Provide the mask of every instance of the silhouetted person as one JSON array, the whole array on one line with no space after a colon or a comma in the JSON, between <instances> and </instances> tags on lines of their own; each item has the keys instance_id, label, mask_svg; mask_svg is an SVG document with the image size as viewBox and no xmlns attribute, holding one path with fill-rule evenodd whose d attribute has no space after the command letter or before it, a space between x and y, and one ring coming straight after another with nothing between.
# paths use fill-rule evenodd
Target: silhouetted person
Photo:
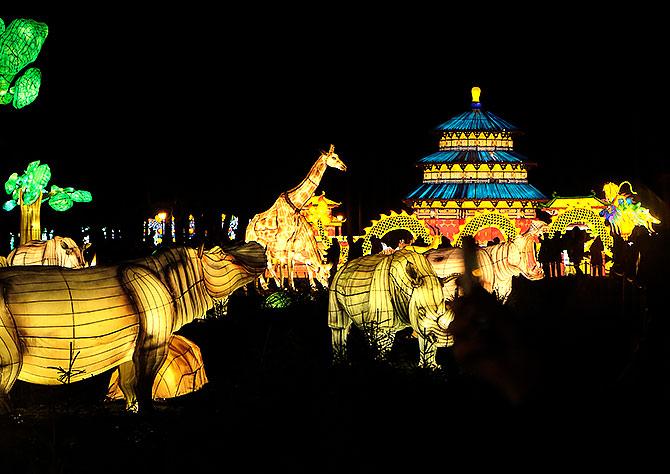
<instances>
[{"instance_id":1,"label":"silhouetted person","mask_svg":"<svg viewBox=\"0 0 670 474\"><path fill-rule=\"evenodd\" d=\"M568 237L567 253L570 260L573 264L577 275L582 275L584 274L581 268L581 264L585 254L584 248L584 244L586 240L586 232L574 226Z\"/></svg>"},{"instance_id":2,"label":"silhouetted person","mask_svg":"<svg viewBox=\"0 0 670 474\"><path fill-rule=\"evenodd\" d=\"M613 256L613 262L612 271L616 274L632 281L636 276L639 253L634 240L630 237L626 240L616 234L614 237Z\"/></svg>"},{"instance_id":3,"label":"silhouetted person","mask_svg":"<svg viewBox=\"0 0 670 474\"><path fill-rule=\"evenodd\" d=\"M330 270L329 281L328 279L329 285L337 271L340 254L340 246L339 242L337 238L333 237L331 240L331 245L328 249L326 253L326 261L332 265Z\"/></svg>"},{"instance_id":4,"label":"silhouetted person","mask_svg":"<svg viewBox=\"0 0 670 474\"><path fill-rule=\"evenodd\" d=\"M604 276L604 258L603 254L604 250L604 245L600 237L601 236L596 236L590 248L589 252L590 256L591 274L593 276Z\"/></svg>"},{"instance_id":5,"label":"silhouetted person","mask_svg":"<svg viewBox=\"0 0 670 474\"><path fill-rule=\"evenodd\" d=\"M437 248L440 249L444 249L453 248L453 247L449 238L443 235L441 237L441 241Z\"/></svg>"},{"instance_id":6,"label":"silhouetted person","mask_svg":"<svg viewBox=\"0 0 670 474\"><path fill-rule=\"evenodd\" d=\"M347 237L349 246L348 261L362 256L363 254L362 246L364 241L362 238L355 240L350 236Z\"/></svg>"},{"instance_id":7,"label":"silhouetted person","mask_svg":"<svg viewBox=\"0 0 670 474\"><path fill-rule=\"evenodd\" d=\"M427 245L423 237L418 237L411 245L419 247L426 247Z\"/></svg>"},{"instance_id":8,"label":"silhouetted person","mask_svg":"<svg viewBox=\"0 0 670 474\"><path fill-rule=\"evenodd\" d=\"M546 263L548 270L545 270L545 274L551 278L555 278L561 276L561 239L556 234L554 237L550 238L548 233L543 236L542 244L540 250L542 257Z\"/></svg>"},{"instance_id":9,"label":"silhouetted person","mask_svg":"<svg viewBox=\"0 0 670 474\"><path fill-rule=\"evenodd\" d=\"M374 235L370 237L371 250L371 254L374 255L379 253L383 251L383 247L382 242L379 238Z\"/></svg>"}]
</instances>

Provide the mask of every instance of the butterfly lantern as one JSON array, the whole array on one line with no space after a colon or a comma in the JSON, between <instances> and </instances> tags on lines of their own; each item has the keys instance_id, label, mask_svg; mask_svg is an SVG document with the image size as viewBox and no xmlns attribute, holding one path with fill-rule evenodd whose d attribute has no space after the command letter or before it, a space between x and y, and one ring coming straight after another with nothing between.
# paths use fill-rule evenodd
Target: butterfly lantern
<instances>
[{"instance_id":1,"label":"butterfly lantern","mask_svg":"<svg viewBox=\"0 0 670 474\"><path fill-rule=\"evenodd\" d=\"M632 186L627 180L618 185L611 182L606 183L603 188L606 200L608 204L604 209L600 211L600 215L609 223L614 231L627 241L631 234L635 226L643 226L651 233L655 233L651 225L660 223L660 220L651 215L649 210L642 206L640 202L634 202L632 194L638 194L634 192ZM623 192L622 187L627 183L630 189L630 193Z\"/></svg>"}]
</instances>

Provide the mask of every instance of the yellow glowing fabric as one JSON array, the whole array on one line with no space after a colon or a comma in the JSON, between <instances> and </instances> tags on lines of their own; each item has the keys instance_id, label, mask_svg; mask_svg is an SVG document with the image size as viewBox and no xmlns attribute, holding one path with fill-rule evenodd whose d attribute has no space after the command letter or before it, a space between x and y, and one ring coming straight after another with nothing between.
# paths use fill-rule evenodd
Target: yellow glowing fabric
<instances>
[{"instance_id":1,"label":"yellow glowing fabric","mask_svg":"<svg viewBox=\"0 0 670 474\"><path fill-rule=\"evenodd\" d=\"M363 255L370 255L372 247L371 237L374 236L380 239L389 232L396 230L403 229L409 231L412 235L414 239L422 238L429 247L433 244L439 244L431 234L425 223L417 218L414 214L411 215L404 211L398 213L391 211L389 215L382 214L379 219L372 221L372 225L364 229L365 237L362 245Z\"/></svg>"},{"instance_id":2,"label":"yellow glowing fabric","mask_svg":"<svg viewBox=\"0 0 670 474\"><path fill-rule=\"evenodd\" d=\"M468 220L460 227L460 231L454 238L454 246L461 246L463 236L475 236L479 230L489 227L494 227L500 230L506 238L507 241L513 239L518 235L518 231L513 221L503 214L495 212L485 212L478 213Z\"/></svg>"},{"instance_id":3,"label":"yellow glowing fabric","mask_svg":"<svg viewBox=\"0 0 670 474\"><path fill-rule=\"evenodd\" d=\"M610 182L605 184L603 190L605 194L608 204L607 208L601 211L601 215L610 223L612 227L624 240L628 240L635 226L641 226L647 229L648 233L654 233L653 224L659 224L660 220L653 216L648 209L642 206L641 203L633 201L632 194L637 194L632 188L631 182L625 181L618 185ZM630 189L630 193L622 192L621 189L627 183Z\"/></svg>"},{"instance_id":4,"label":"yellow glowing fabric","mask_svg":"<svg viewBox=\"0 0 670 474\"><path fill-rule=\"evenodd\" d=\"M333 167L346 172L346 165L341 161L331 145L329 152L322 152L306 176L299 185L280 195L269 209L254 216L246 229L245 240L258 242L265 247L267 258L267 269L265 277L261 277L260 282L264 289L268 288L266 278L273 278L277 287L292 286L295 276L294 272L296 263L304 263L311 266L310 279L329 274L329 268L325 264L322 257L318 257L314 249L319 249L312 228L301 213L313 195L328 167Z\"/></svg>"},{"instance_id":5,"label":"yellow glowing fabric","mask_svg":"<svg viewBox=\"0 0 670 474\"><path fill-rule=\"evenodd\" d=\"M441 283L427 259L422 255L410 249L403 249L390 254L380 254L365 256L351 260L336 273L330 287L329 296L328 322L331 329L333 354L335 361L346 359L347 336L352 323L362 330L372 345L384 356L391 350L396 332L411 325L418 337L420 353L419 365L429 367L437 367L435 358L437 347L447 345L447 328L450 321L446 319L446 310Z\"/></svg>"},{"instance_id":6,"label":"yellow glowing fabric","mask_svg":"<svg viewBox=\"0 0 670 474\"><path fill-rule=\"evenodd\" d=\"M476 86L471 89L472 98L472 102L478 103L480 98L481 90L479 87Z\"/></svg>"},{"instance_id":7,"label":"yellow glowing fabric","mask_svg":"<svg viewBox=\"0 0 670 474\"><path fill-rule=\"evenodd\" d=\"M180 335L174 335L169 339L167 357L157 374L152 387L152 399L159 399L173 398L191 393L200 389L208 382L200 349L195 343ZM118 384L118 371L114 371L111 378L107 396L109 400L123 399L123 393Z\"/></svg>"},{"instance_id":8,"label":"yellow glowing fabric","mask_svg":"<svg viewBox=\"0 0 670 474\"><path fill-rule=\"evenodd\" d=\"M18 247L11 251L7 258L8 265L13 266L38 265L51 265L74 269L84 268L87 264L83 256L82 251L72 239L68 237L54 236L54 238L45 241L39 240L30 241L25 244Z\"/></svg>"},{"instance_id":9,"label":"yellow glowing fabric","mask_svg":"<svg viewBox=\"0 0 670 474\"><path fill-rule=\"evenodd\" d=\"M256 279L265 267L265 257L262 247L255 242L224 251L217 246L206 253L183 247L170 249L151 257L138 259L114 266L101 266L78 270L55 267L8 267L0 269L0 386L0 405L6 405L7 395L17 378L23 381L47 385L75 382L118 367L120 384L129 410L136 411L140 404L150 401L153 382L167 355L169 339L175 331L197 318L201 318L218 301L225 302L234 290Z\"/></svg>"},{"instance_id":10,"label":"yellow glowing fabric","mask_svg":"<svg viewBox=\"0 0 670 474\"><path fill-rule=\"evenodd\" d=\"M604 223L603 219L595 212L591 209L575 207L568 207L557 215L553 217L548 232L549 238L553 238L557 232L562 234L566 232L566 228L572 224L577 223L582 223L586 225L591 229L594 236L599 236L607 249L611 249L613 245L613 239L609 229Z\"/></svg>"},{"instance_id":11,"label":"yellow glowing fabric","mask_svg":"<svg viewBox=\"0 0 670 474\"><path fill-rule=\"evenodd\" d=\"M439 141L439 149L443 151L457 148L476 147L480 150L504 150L513 148L513 141L510 132L501 132L479 131L459 132L445 131Z\"/></svg>"},{"instance_id":12,"label":"yellow glowing fabric","mask_svg":"<svg viewBox=\"0 0 670 474\"><path fill-rule=\"evenodd\" d=\"M153 385L153 398L171 398L198 390L207 382L200 350L195 344L182 336L173 335L169 342L167 358L159 370ZM71 238L57 236L47 241L32 241L13 250L7 258L7 264L12 266L33 265L54 265L74 269L85 268L87 264L83 257L82 252ZM118 370L113 372L108 393L108 399L121 399L123 395L118 384Z\"/></svg>"},{"instance_id":13,"label":"yellow glowing fabric","mask_svg":"<svg viewBox=\"0 0 670 474\"><path fill-rule=\"evenodd\" d=\"M486 290L497 295L500 300L505 302L512 290L512 278L521 275L531 280L537 280L545 277L541 265L537 262L535 246L540 235L547 230L547 226L541 221L533 221L529 229L523 234L512 240L499 244L476 249L479 282ZM425 255L438 276L443 279L445 300L452 301L456 294L457 289L456 279L464 272L464 263L463 250L459 248L430 250Z\"/></svg>"}]
</instances>

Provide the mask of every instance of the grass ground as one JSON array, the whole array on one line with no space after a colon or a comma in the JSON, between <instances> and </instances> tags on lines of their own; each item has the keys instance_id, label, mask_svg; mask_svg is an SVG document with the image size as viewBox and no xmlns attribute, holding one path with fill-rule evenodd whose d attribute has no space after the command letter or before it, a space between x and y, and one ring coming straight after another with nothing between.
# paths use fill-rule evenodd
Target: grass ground
<instances>
[{"instance_id":1,"label":"grass ground","mask_svg":"<svg viewBox=\"0 0 670 474\"><path fill-rule=\"evenodd\" d=\"M330 335L326 323L326 294L294 295L294 304L285 310L263 309L261 296L237 294L232 298L228 317L193 323L180 332L201 347L209 383L197 393L156 404L154 413L126 415L120 402L103 403L109 374L68 386L44 387L18 382L13 391L14 415L0 419L0 473L205 472L401 472L401 465L417 471L422 466L446 470L455 463L503 462L510 455L517 463L531 452L554 451L551 458L564 459L603 438L624 447L646 438L656 424L662 425L668 392L667 324L656 301L620 278L597 279L574 277L534 282L517 280L509 304L545 359L545 369L558 392L538 406L512 406L490 386L459 368L448 348L439 350L440 371L417 369L418 348L409 331L399 333L389 363L372 360L360 333L354 331L350 338L351 366L335 368L330 365Z\"/></svg>"}]
</instances>

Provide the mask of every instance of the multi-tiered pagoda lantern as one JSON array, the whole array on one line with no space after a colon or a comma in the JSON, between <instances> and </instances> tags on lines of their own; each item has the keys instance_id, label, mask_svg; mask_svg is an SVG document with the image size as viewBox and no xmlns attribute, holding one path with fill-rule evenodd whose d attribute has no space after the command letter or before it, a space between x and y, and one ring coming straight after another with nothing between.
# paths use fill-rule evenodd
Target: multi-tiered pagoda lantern
<instances>
[{"instance_id":1,"label":"multi-tiered pagoda lantern","mask_svg":"<svg viewBox=\"0 0 670 474\"><path fill-rule=\"evenodd\" d=\"M464 235L473 235L479 243L495 240L506 241L525 231L536 216L536 207L548 200L539 190L528 182L525 158L513 150L513 140L520 132L514 125L483 109L479 100L481 90L475 86L472 90L472 106L471 110L456 116L436 128L440 132L439 151L420 159L417 166L423 167L423 182L406 197L405 203L412 208L416 216L431 228L432 232L448 238L457 246Z\"/></svg>"}]
</instances>

